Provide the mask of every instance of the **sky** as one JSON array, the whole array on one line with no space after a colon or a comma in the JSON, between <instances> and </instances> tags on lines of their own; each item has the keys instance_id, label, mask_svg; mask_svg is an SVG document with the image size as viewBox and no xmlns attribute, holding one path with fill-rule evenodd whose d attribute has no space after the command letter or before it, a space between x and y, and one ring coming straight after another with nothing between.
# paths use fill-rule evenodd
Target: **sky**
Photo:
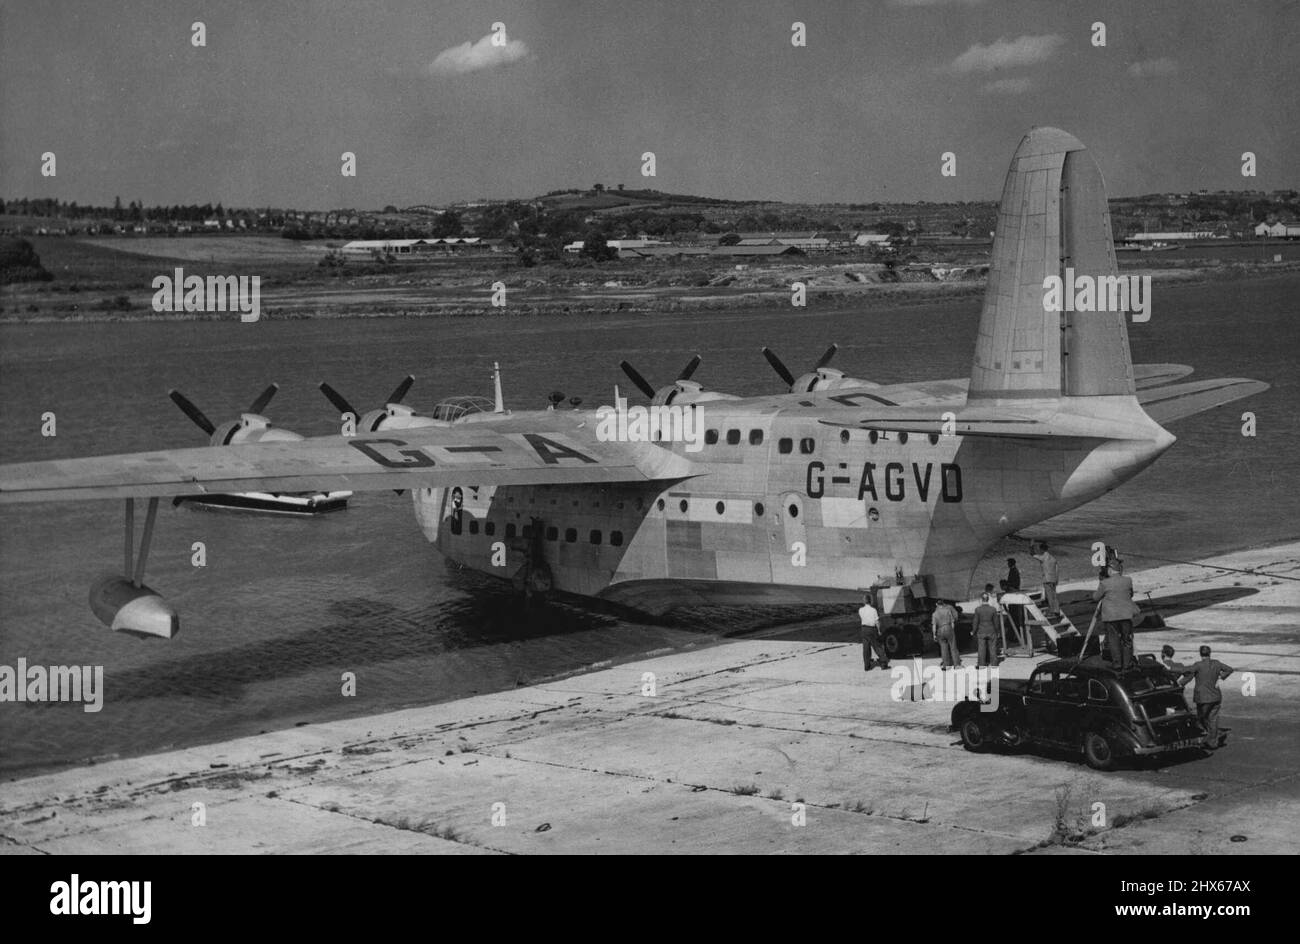
<instances>
[{"instance_id":1,"label":"sky","mask_svg":"<svg viewBox=\"0 0 1300 944\"><path fill-rule=\"evenodd\" d=\"M600 183L718 197L819 203L997 199L1008 161L1023 133L1035 125L1061 126L1093 149L1113 196L1167 191L1300 188L1300 83L1295 74L1300 38L1300 4L1281 0L1175 0L1056 2L1041 0L689 0L472 2L168 0L0 0L0 198L49 197L86 203L224 203L227 207L374 208L534 195ZM1256 155L1256 177L1240 174L1245 151ZM341 174L343 152L356 154L356 176ZM54 152L56 177L40 174L46 152ZM644 153L655 154L655 177L642 176ZM955 177L941 174L945 151L955 155ZM206 46L193 45L193 23L204 23ZM1094 23L1105 23L1105 46L1094 45ZM793 45L794 23L803 23L806 46Z\"/></svg>"}]
</instances>

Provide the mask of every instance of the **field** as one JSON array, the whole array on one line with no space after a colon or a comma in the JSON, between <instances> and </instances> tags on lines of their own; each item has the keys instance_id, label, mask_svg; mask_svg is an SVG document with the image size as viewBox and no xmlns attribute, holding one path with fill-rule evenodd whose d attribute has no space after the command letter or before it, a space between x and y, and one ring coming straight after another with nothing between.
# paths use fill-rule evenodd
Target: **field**
<instances>
[{"instance_id":1,"label":"field","mask_svg":"<svg viewBox=\"0 0 1300 944\"><path fill-rule=\"evenodd\" d=\"M113 250L120 253L179 262L201 262L235 267L252 266L268 263L294 263L315 265L326 251L325 244L291 240L275 236L245 235L202 235L198 236L93 237L77 241L86 245Z\"/></svg>"}]
</instances>

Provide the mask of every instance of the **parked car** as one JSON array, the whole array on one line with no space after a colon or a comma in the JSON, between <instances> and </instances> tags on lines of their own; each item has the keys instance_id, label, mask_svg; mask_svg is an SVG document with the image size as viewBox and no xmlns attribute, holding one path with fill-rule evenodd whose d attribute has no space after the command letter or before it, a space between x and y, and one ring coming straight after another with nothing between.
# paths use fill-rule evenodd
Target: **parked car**
<instances>
[{"instance_id":1,"label":"parked car","mask_svg":"<svg viewBox=\"0 0 1300 944\"><path fill-rule=\"evenodd\" d=\"M995 748L1046 747L1082 753L1086 762L1095 769L1111 771L1122 758L1147 756L1200 749L1206 730L1188 704L1177 679L1155 660L1144 660L1122 672L1096 656L1081 659L1054 659L1038 666L1028 680L999 679L996 711L970 698L954 706L951 726L957 729L967 750L981 752Z\"/></svg>"}]
</instances>

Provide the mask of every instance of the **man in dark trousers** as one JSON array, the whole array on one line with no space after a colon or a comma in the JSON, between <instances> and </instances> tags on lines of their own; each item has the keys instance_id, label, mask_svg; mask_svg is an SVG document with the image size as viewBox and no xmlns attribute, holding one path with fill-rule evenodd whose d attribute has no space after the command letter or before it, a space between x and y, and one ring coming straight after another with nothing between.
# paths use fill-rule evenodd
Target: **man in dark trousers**
<instances>
[{"instance_id":1,"label":"man in dark trousers","mask_svg":"<svg viewBox=\"0 0 1300 944\"><path fill-rule=\"evenodd\" d=\"M889 670L889 660L880 637L880 615L872 603L871 595L867 593L864 597L864 604L858 611L861 624L864 670L869 672L878 664L882 669ZM878 663L872 660L873 651L879 658Z\"/></svg>"},{"instance_id":2,"label":"man in dark trousers","mask_svg":"<svg viewBox=\"0 0 1300 944\"><path fill-rule=\"evenodd\" d=\"M996 649L999 615L988 592L981 595L981 602L974 612L974 628L977 645L977 666L982 667L997 665Z\"/></svg>"},{"instance_id":3,"label":"man in dark trousers","mask_svg":"<svg viewBox=\"0 0 1300 944\"><path fill-rule=\"evenodd\" d=\"M1234 670L1225 664L1212 658L1210 646L1202 645L1199 650L1201 660L1188 667L1178 681L1185 686L1189 680L1195 679L1194 700L1199 718L1206 728L1206 738L1203 746L1214 751L1219 745L1218 717L1222 699L1217 683L1227 678Z\"/></svg>"},{"instance_id":4,"label":"man in dark trousers","mask_svg":"<svg viewBox=\"0 0 1300 944\"><path fill-rule=\"evenodd\" d=\"M933 633L940 648L942 671L951 668L961 668L963 664L958 649L956 634L958 615L951 601L939 600L931 619Z\"/></svg>"},{"instance_id":5,"label":"man in dark trousers","mask_svg":"<svg viewBox=\"0 0 1300 944\"><path fill-rule=\"evenodd\" d=\"M1101 603L1100 618L1104 622L1108 648L1113 666L1122 671L1134 663L1132 618L1136 609L1133 599L1133 588L1131 579L1124 575L1121 562L1115 561L1109 567L1109 574L1100 579L1098 589L1092 593L1092 599Z\"/></svg>"}]
</instances>

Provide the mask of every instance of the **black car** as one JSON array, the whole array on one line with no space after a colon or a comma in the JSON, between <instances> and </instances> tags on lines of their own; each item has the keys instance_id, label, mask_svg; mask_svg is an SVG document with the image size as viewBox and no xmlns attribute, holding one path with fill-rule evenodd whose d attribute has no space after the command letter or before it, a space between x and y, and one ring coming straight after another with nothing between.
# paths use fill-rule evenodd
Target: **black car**
<instances>
[{"instance_id":1,"label":"black car","mask_svg":"<svg viewBox=\"0 0 1300 944\"><path fill-rule=\"evenodd\" d=\"M1200 748L1207 732L1188 704L1175 676L1156 662L1144 660L1121 672L1098 657L1082 659L1056 659L1039 665L1028 680L999 680L997 709L971 699L956 704L952 713L952 727L959 731L965 748L979 753L996 747L1041 746L1082 753L1090 767L1111 771L1121 757L1140 757Z\"/></svg>"}]
</instances>

